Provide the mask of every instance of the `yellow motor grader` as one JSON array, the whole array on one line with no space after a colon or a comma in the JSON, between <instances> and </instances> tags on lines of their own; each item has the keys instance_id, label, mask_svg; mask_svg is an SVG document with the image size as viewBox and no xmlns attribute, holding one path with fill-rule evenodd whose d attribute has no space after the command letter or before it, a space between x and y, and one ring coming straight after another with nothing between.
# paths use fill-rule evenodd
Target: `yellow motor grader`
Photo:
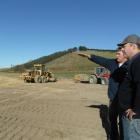
<instances>
[{"instance_id":1,"label":"yellow motor grader","mask_svg":"<svg viewBox=\"0 0 140 140\"><path fill-rule=\"evenodd\" d=\"M54 82L58 80L55 78L53 73L48 71L45 69L45 65L43 64L34 64L33 70L26 70L26 72L22 73L22 79L26 82L30 83L32 82L37 83L41 83Z\"/></svg>"}]
</instances>

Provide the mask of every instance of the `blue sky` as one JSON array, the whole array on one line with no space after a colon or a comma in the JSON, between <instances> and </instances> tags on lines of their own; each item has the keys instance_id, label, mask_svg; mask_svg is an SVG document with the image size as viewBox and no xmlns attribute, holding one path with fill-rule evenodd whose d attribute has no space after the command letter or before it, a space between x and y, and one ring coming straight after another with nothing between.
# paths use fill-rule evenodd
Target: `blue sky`
<instances>
[{"instance_id":1,"label":"blue sky","mask_svg":"<svg viewBox=\"0 0 140 140\"><path fill-rule=\"evenodd\" d=\"M37 58L51 54L57 51L62 51L74 47L79 47L81 44L90 48L105 49L115 49L117 44L125 37L129 34L136 34L140 35L140 0L0 0L0 61L0 68L23 63Z\"/></svg>"}]
</instances>

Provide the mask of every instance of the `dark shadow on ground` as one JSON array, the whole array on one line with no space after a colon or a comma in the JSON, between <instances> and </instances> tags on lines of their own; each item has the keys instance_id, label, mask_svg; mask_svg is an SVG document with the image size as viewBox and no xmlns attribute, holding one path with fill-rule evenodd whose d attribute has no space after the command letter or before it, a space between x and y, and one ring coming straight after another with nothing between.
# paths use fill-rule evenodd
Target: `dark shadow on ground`
<instances>
[{"instance_id":1,"label":"dark shadow on ground","mask_svg":"<svg viewBox=\"0 0 140 140\"><path fill-rule=\"evenodd\" d=\"M109 110L107 105L101 105L103 104L99 105L91 105L87 107L95 108L99 109L100 117L102 122L102 126L105 130L107 136L107 140L109 140L110 132L109 118L108 115Z\"/></svg>"}]
</instances>

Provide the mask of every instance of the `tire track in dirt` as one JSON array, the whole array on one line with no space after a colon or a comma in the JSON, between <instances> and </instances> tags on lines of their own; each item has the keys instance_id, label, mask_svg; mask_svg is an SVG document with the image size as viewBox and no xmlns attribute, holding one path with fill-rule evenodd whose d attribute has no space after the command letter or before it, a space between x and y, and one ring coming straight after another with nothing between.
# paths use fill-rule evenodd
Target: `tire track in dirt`
<instances>
[{"instance_id":1,"label":"tire track in dirt","mask_svg":"<svg viewBox=\"0 0 140 140\"><path fill-rule=\"evenodd\" d=\"M88 106L93 104L102 102L107 103L107 99L101 99L107 95L102 90L106 91L106 87L102 87L99 85L87 85L79 84L75 85L72 81L61 81L53 84L52 83L42 84L29 84L21 83L11 87L5 87L0 90L0 140L95 140L106 140L106 135L102 126L101 121L99 115L99 110L97 109L89 108ZM92 92L96 89L98 92L98 96Z\"/></svg>"}]
</instances>

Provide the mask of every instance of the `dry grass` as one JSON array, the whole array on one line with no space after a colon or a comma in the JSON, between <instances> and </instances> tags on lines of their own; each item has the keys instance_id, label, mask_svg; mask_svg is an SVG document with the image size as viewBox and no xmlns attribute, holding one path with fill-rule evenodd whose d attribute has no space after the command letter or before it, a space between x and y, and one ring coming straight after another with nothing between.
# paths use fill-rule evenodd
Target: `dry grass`
<instances>
[{"instance_id":1,"label":"dry grass","mask_svg":"<svg viewBox=\"0 0 140 140\"><path fill-rule=\"evenodd\" d=\"M68 54L48 63L47 64L48 69L49 69L55 73L57 73L60 77L62 73L63 76L66 75L66 77L70 77L74 75L75 74L83 72L89 73L93 72L95 67L100 66L90 61L86 58L84 58L80 56L75 53L70 53L72 54ZM115 55L115 53L109 52L90 51L87 51L82 53L93 54L95 54L101 56L103 56L109 58L113 58Z\"/></svg>"}]
</instances>

